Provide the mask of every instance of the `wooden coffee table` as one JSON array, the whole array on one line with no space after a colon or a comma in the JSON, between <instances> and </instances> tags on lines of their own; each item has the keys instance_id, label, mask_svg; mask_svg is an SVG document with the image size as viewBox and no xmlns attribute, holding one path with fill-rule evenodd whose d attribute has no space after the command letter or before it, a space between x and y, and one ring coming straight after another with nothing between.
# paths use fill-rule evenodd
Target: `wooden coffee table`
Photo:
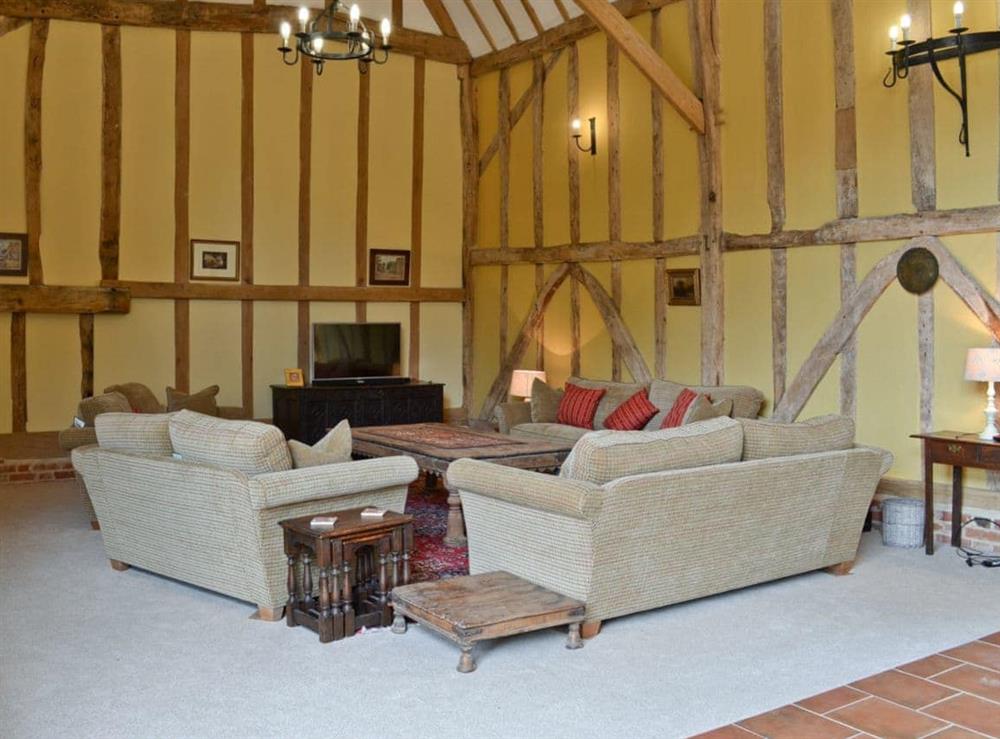
<instances>
[{"instance_id":1,"label":"wooden coffee table","mask_svg":"<svg viewBox=\"0 0 1000 739\"><path fill-rule=\"evenodd\" d=\"M445 475L450 464L460 458L471 458L523 469L545 472L557 472L572 448L572 443L553 443L542 441L529 441L498 433L439 423L415 424L352 428L354 456L363 458L405 455L414 459L422 471L441 477L447 484ZM449 511L445 543L450 546L461 546L466 540L460 498L457 491L448 486Z\"/></svg>"},{"instance_id":2,"label":"wooden coffee table","mask_svg":"<svg viewBox=\"0 0 1000 739\"><path fill-rule=\"evenodd\" d=\"M471 651L476 642L519 634L566 624L570 625L566 648L577 649L583 646L580 634L580 624L584 616L585 604L549 590L507 572L492 572L402 586L394 589L391 596L394 612L393 633L406 633L405 617L409 617L457 643L462 651L457 670L464 673L474 671L477 667Z\"/></svg>"}]
</instances>

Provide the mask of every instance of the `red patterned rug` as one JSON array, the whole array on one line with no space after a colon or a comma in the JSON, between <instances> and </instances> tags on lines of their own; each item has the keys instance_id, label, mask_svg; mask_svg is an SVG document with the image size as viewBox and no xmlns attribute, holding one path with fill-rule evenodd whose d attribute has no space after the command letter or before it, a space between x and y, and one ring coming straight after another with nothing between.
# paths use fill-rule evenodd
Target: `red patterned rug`
<instances>
[{"instance_id":1,"label":"red patterned rug","mask_svg":"<svg viewBox=\"0 0 1000 739\"><path fill-rule=\"evenodd\" d=\"M424 478L422 477L410 486L405 512L414 516L414 550L412 565L411 580L415 582L434 580L468 574L468 556L467 547L448 547L443 542L447 524L447 492L441 485L426 491Z\"/></svg>"}]
</instances>

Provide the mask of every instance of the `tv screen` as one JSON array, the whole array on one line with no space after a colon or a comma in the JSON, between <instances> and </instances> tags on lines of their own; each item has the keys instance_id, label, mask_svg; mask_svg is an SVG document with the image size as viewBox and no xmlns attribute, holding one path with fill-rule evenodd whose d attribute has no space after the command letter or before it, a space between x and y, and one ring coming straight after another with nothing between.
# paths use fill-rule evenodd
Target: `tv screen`
<instances>
[{"instance_id":1,"label":"tv screen","mask_svg":"<svg viewBox=\"0 0 1000 739\"><path fill-rule=\"evenodd\" d=\"M400 361L400 324L382 323L349 324L345 323L313 324L312 337L312 378L314 382L320 382L348 378L383 377L398 376L401 370Z\"/></svg>"}]
</instances>

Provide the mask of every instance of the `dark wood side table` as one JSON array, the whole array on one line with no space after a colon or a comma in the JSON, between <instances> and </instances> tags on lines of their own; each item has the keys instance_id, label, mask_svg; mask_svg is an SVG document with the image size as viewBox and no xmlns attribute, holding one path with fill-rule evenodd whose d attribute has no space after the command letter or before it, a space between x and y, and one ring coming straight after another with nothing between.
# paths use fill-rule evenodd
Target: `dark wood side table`
<instances>
[{"instance_id":1,"label":"dark wood side table","mask_svg":"<svg viewBox=\"0 0 1000 739\"><path fill-rule=\"evenodd\" d=\"M933 499L933 464L951 465L953 469L952 480L952 513L951 546L960 546L963 499L963 474L966 467L1000 471L1000 443L981 439L975 434L952 431L935 431L924 434L915 434L910 437L922 439L923 447L925 501L925 550L928 555L934 554Z\"/></svg>"},{"instance_id":2,"label":"dark wood side table","mask_svg":"<svg viewBox=\"0 0 1000 739\"><path fill-rule=\"evenodd\" d=\"M393 618L388 596L392 588L407 584L410 576L410 554L413 545L412 516L389 511L381 518L361 518L362 507L323 514L337 517L337 525L328 529L315 529L310 526L311 515L282 521L285 552L288 558L286 622L288 626L304 625L319 634L321 643L352 636L359 627L389 626ZM318 597L314 596L312 565L318 569Z\"/></svg>"}]
</instances>

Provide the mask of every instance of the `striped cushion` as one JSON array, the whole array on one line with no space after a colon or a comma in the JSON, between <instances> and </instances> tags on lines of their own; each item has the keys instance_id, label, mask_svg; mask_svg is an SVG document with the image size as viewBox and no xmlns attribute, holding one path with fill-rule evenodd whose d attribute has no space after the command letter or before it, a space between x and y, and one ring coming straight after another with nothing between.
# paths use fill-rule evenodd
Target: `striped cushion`
<instances>
[{"instance_id":1,"label":"striped cushion","mask_svg":"<svg viewBox=\"0 0 1000 739\"><path fill-rule=\"evenodd\" d=\"M658 408L649 401L647 391L644 387L619 406L605 419L604 426L608 429L626 431L642 429L649 420L658 412Z\"/></svg>"},{"instance_id":2,"label":"striped cushion","mask_svg":"<svg viewBox=\"0 0 1000 739\"><path fill-rule=\"evenodd\" d=\"M642 384L616 382L590 379L576 376L572 376L567 379L567 384L572 384L585 389L601 389L606 392L598 405L593 421L593 428L597 429L604 428L607 417L622 403L646 386Z\"/></svg>"},{"instance_id":3,"label":"striped cushion","mask_svg":"<svg viewBox=\"0 0 1000 739\"><path fill-rule=\"evenodd\" d=\"M107 450L159 456L170 456L173 450L169 432L169 422L172 414L159 414L121 412L100 414L95 421L97 439L100 447Z\"/></svg>"},{"instance_id":4,"label":"striped cushion","mask_svg":"<svg viewBox=\"0 0 1000 739\"><path fill-rule=\"evenodd\" d=\"M744 430L743 460L752 460L851 449L854 444L855 429L853 419L839 415L831 414L796 423L784 423L772 421L740 419Z\"/></svg>"},{"instance_id":5,"label":"striped cushion","mask_svg":"<svg viewBox=\"0 0 1000 739\"><path fill-rule=\"evenodd\" d=\"M680 393L665 417L660 427L661 429L674 428L683 425L686 416L699 397L697 393L686 388Z\"/></svg>"},{"instance_id":6,"label":"striped cushion","mask_svg":"<svg viewBox=\"0 0 1000 739\"><path fill-rule=\"evenodd\" d=\"M602 389L585 389L571 383L567 383L557 411L557 422L581 428L592 429L594 417L600 402L606 391Z\"/></svg>"},{"instance_id":7,"label":"striped cushion","mask_svg":"<svg viewBox=\"0 0 1000 739\"><path fill-rule=\"evenodd\" d=\"M249 476L292 469L292 459L283 434L277 427L251 421L221 419L187 410L182 410L173 415L169 423L170 436L174 451L184 460L239 470Z\"/></svg>"}]
</instances>

